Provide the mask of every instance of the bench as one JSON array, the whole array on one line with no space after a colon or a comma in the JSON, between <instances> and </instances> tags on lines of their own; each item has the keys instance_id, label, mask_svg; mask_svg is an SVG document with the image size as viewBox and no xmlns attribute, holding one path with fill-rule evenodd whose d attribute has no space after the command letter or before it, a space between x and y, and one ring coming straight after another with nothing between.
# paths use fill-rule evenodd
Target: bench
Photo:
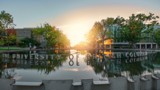
<instances>
[{"instance_id":1,"label":"bench","mask_svg":"<svg viewBox=\"0 0 160 90\"><path fill-rule=\"evenodd\" d=\"M17 81L11 85L18 86L41 86L42 84L42 82L28 82Z\"/></svg>"}]
</instances>

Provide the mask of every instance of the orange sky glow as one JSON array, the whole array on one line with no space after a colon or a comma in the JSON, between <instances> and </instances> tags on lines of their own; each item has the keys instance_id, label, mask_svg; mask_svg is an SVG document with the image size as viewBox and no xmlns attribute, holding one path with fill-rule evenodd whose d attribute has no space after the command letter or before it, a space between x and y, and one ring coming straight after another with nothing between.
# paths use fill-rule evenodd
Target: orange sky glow
<instances>
[{"instance_id":1,"label":"orange sky glow","mask_svg":"<svg viewBox=\"0 0 160 90\"><path fill-rule=\"evenodd\" d=\"M148 14L149 12L154 13L157 15L158 12L155 13L153 10L146 9L140 8L138 7L134 8L131 6L123 6L119 7L109 6L101 6L97 7L82 8L78 10L71 11L67 13L64 15L59 16L56 20L54 20L53 24L65 33L70 40L71 44L71 46L73 46L77 44L82 41L86 41L85 36L87 33L92 27L94 23L94 22L99 21L103 20L101 19L106 19L108 17L114 17L114 18L118 16L122 16L122 17L126 18L132 14L135 13L144 13Z\"/></svg>"}]
</instances>

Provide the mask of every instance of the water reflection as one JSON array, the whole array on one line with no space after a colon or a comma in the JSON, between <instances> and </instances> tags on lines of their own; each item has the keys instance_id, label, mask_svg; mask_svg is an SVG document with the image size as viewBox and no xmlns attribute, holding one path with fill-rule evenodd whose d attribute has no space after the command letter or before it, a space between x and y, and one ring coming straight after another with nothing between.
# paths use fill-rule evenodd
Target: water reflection
<instances>
[{"instance_id":1,"label":"water reflection","mask_svg":"<svg viewBox=\"0 0 160 90\"><path fill-rule=\"evenodd\" d=\"M71 54L69 56L70 62L69 60L69 65L72 66L74 65L74 60L73 62L74 56L75 55ZM79 60L78 62L79 57L79 53L77 51L76 54L76 58L75 56L76 61L77 62L75 62L78 67L79 65Z\"/></svg>"},{"instance_id":2,"label":"water reflection","mask_svg":"<svg viewBox=\"0 0 160 90\"><path fill-rule=\"evenodd\" d=\"M55 70L56 69L57 69L62 66L62 63L66 61L68 56L69 56L69 52L68 51L60 52L62 53L57 53L50 51L36 51L38 52L34 51L32 54L29 50L29 52L16 52L8 53L4 53L0 55L0 76L1 78L3 73L4 76L2 77L9 78L13 78L15 74L14 69L22 68L25 69L35 69L39 71L40 72L44 72L45 74L49 74L50 72ZM12 71L10 69L11 67Z\"/></svg>"},{"instance_id":3,"label":"water reflection","mask_svg":"<svg viewBox=\"0 0 160 90\"><path fill-rule=\"evenodd\" d=\"M109 53L105 52L104 55L99 53L100 54L97 54L73 51L71 52L65 52L58 53L51 51L35 51L33 52L20 52L4 53L0 55L0 77L5 78L18 78L20 77L15 77L16 73L15 70L20 69L33 69L43 73L49 76L53 75L55 79L55 76L60 78L63 77L67 78L67 79L71 77L76 78L86 79L91 77L95 78L99 78L104 77L104 78L109 77L116 77L120 76L131 77L135 75L140 75L142 76L148 74L153 74L159 72L160 72L160 52L130 51L115 51L113 52L109 51ZM95 75L100 75L101 77L97 76ZM21 70L24 71L26 70Z\"/></svg>"},{"instance_id":4,"label":"water reflection","mask_svg":"<svg viewBox=\"0 0 160 90\"><path fill-rule=\"evenodd\" d=\"M87 54L86 57L85 62L86 60L87 65L91 65L93 68L95 72L95 73L103 75L101 76L103 77L116 77L120 76L131 77L135 75L140 75L153 74L157 72L154 70L158 70L160 65L160 52L129 52L125 51L127 52L114 52L110 53L110 51L107 55L97 54Z\"/></svg>"}]
</instances>

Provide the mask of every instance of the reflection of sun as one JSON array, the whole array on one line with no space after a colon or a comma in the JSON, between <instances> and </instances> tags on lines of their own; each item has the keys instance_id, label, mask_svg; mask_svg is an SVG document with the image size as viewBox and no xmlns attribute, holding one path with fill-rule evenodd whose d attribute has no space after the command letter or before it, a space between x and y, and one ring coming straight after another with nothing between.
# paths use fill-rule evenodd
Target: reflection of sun
<instances>
[{"instance_id":1,"label":"reflection of sun","mask_svg":"<svg viewBox=\"0 0 160 90\"><path fill-rule=\"evenodd\" d=\"M75 24L70 24L60 27L61 31L62 29L65 34L66 34L70 41L71 42L71 46L73 46L81 42L81 41L85 41L85 35L90 29L89 25L85 23L73 23Z\"/></svg>"}]
</instances>

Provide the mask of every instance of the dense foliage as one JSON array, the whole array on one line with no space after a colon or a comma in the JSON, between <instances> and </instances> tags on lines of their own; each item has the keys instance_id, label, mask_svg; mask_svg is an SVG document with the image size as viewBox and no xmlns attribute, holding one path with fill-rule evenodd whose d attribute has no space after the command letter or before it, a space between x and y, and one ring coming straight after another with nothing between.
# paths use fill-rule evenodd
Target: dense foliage
<instances>
[{"instance_id":1,"label":"dense foliage","mask_svg":"<svg viewBox=\"0 0 160 90\"><path fill-rule=\"evenodd\" d=\"M92 48L96 48L96 43L101 34L102 34L103 30L103 25L99 22L95 22L95 23L92 28L87 35L87 39L89 47L88 45L88 47L92 49Z\"/></svg>"},{"instance_id":2,"label":"dense foliage","mask_svg":"<svg viewBox=\"0 0 160 90\"><path fill-rule=\"evenodd\" d=\"M13 18L11 14L4 12L6 11L1 11L0 14L0 45L13 44L13 42L10 42L14 40L14 38L13 34L12 36L8 35L6 30L10 28L13 28L14 24L13 22ZM10 39L11 41L9 42L8 42Z\"/></svg>"},{"instance_id":3,"label":"dense foliage","mask_svg":"<svg viewBox=\"0 0 160 90\"><path fill-rule=\"evenodd\" d=\"M63 34L60 30L55 27L52 27L52 26L48 24L44 24L43 26L35 28L33 31L33 36L35 36L40 43L40 39L39 41L38 38L43 37L46 41L46 45L48 48L55 47L61 48L65 48L70 46L70 42L66 36L66 35Z\"/></svg>"},{"instance_id":4,"label":"dense foliage","mask_svg":"<svg viewBox=\"0 0 160 90\"><path fill-rule=\"evenodd\" d=\"M143 30L147 31L151 30L151 26L152 27L157 24L157 23L156 19L160 17L153 15L155 14L149 13L149 15L143 14L139 13L141 14L134 15L136 14L132 14L129 18L130 19L125 19L121 26L120 25L121 29L121 35L122 33L121 37L122 36L121 38L126 41L130 43L128 44L133 48L135 47L135 43L139 42L140 41L142 37L141 38L142 32Z\"/></svg>"},{"instance_id":5,"label":"dense foliage","mask_svg":"<svg viewBox=\"0 0 160 90\"><path fill-rule=\"evenodd\" d=\"M124 41L129 43L130 48L135 48L135 43L136 43L143 39L141 38L147 38L143 36L142 35L143 32L145 35L146 36L152 33L153 33L154 27L156 25L158 25L158 21L156 20L160 17L153 15L155 14L149 13L148 15L140 13L138 14L133 14L127 19L124 18L119 16L116 18L115 19L113 18L102 19L101 22L96 22L93 26L93 28L89 31L88 36L88 41L90 45L95 45L96 41L101 41L104 45L104 40L109 39L113 39L115 41L117 40L122 42ZM119 28L116 30L112 30L115 29L114 27ZM157 33L157 37L158 39L158 32L155 33ZM157 39L155 38L157 42L159 40ZM92 46L92 48L95 48L95 46ZM119 34L117 38L117 33ZM156 37L156 34L155 35Z\"/></svg>"},{"instance_id":6,"label":"dense foliage","mask_svg":"<svg viewBox=\"0 0 160 90\"><path fill-rule=\"evenodd\" d=\"M155 42L160 46L160 29L156 29L158 30L155 30L154 37Z\"/></svg>"},{"instance_id":7,"label":"dense foliage","mask_svg":"<svg viewBox=\"0 0 160 90\"><path fill-rule=\"evenodd\" d=\"M33 46L31 47L35 46L39 46L39 43L35 40L32 38L25 38L21 40L19 44L20 47L26 47Z\"/></svg>"}]
</instances>

